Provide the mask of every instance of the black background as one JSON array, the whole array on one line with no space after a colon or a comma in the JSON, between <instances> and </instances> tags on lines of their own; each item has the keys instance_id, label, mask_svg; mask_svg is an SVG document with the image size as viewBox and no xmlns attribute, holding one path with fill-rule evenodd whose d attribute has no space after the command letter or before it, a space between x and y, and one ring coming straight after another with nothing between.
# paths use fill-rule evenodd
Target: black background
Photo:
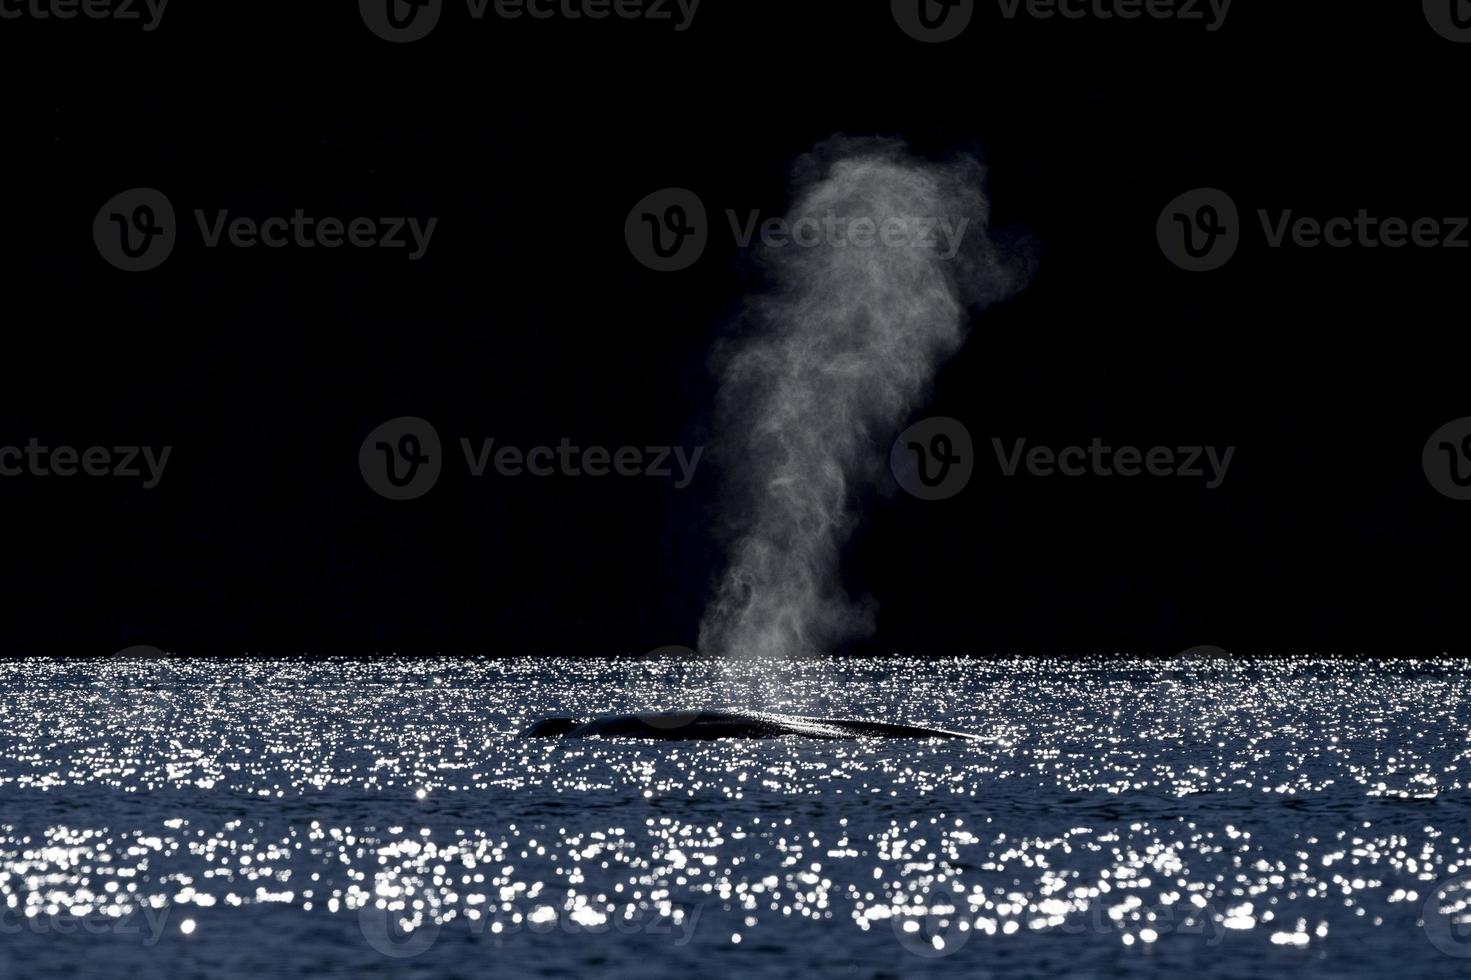
<instances>
[{"instance_id":1,"label":"black background","mask_svg":"<svg viewBox=\"0 0 1471 980\"><path fill-rule=\"evenodd\" d=\"M1436 36L1417 4L1236 3L1219 33L1200 23L1005 21L985 2L963 38L931 47L905 37L886 4L705 0L689 32L650 22L471 22L454 2L430 39L397 47L370 35L353 3L174 2L156 33L117 23L1 21L6 200L0 445L173 445L159 489L108 479L0 479L0 648L9 653L106 653L138 642L187 653L632 652L693 641L721 561L712 537L720 472L705 465L689 490L646 479L469 479L453 456L436 490L418 502L392 503L371 493L357 470L358 444L381 421L409 414L432 420L451 449L461 435L517 444L696 445L708 439L714 388L709 353L761 276L725 229L724 209L784 213L793 159L832 134L900 136L925 156L970 149L986 157L996 225L1028 229L1042 245L1038 274L1023 295L981 316L918 413L964 419L982 451L978 478L960 498L936 504L873 491L845 562L850 587L880 603L875 650L1172 652L1203 642L1240 650L1424 655L1463 647L1471 507L1436 494L1420 465L1425 439L1448 420L1470 415L1463 302L1471 251L1266 249L1254 210L1412 217L1468 215L1465 92L1471 49ZM202 249L189 212L196 207L242 214L439 216L430 254ZM988 449L991 436L1048 444L1237 446L1225 487L1209 493L1193 480L999 479ZM1202 185L1230 191L1248 222L1247 242L1225 270L1192 276L1165 261L1154 238L1155 217L1176 194ZM662 276L636 264L623 243L623 220L637 199L667 185L696 190L716 222L711 246L694 269ZM90 226L104 200L135 185L163 189L181 214L182 243L159 271L125 275L99 258Z\"/></svg>"}]
</instances>

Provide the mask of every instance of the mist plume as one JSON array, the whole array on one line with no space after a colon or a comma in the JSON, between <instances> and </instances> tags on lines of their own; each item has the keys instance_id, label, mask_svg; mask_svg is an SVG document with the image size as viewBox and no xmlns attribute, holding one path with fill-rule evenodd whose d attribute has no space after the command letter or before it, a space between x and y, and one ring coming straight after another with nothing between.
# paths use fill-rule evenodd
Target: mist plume
<instances>
[{"instance_id":1,"label":"mist plume","mask_svg":"<svg viewBox=\"0 0 1471 980\"><path fill-rule=\"evenodd\" d=\"M902 422L923 402L939 365L961 346L972 313L1017 291L1024 275L992 240L982 163L968 155L936 163L914 156L902 142L836 137L798 161L789 227L844 226L870 218L879 231L870 245L796 242L761 250L771 288L748 299L736 335L716 353L720 384L715 441L726 482L724 521L728 563L701 625L700 648L703 653L739 657L801 656L828 652L873 631L873 605L849 599L840 577L841 550L857 524L857 492L877 478Z\"/></svg>"}]
</instances>

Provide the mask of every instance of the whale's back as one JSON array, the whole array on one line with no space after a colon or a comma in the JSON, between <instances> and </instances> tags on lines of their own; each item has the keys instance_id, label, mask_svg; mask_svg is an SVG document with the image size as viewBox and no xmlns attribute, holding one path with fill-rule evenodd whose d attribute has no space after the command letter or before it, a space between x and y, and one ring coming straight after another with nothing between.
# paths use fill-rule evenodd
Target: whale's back
<instances>
[{"instance_id":1,"label":"whale's back","mask_svg":"<svg viewBox=\"0 0 1471 980\"><path fill-rule=\"evenodd\" d=\"M564 718L545 719L533 725L523 734L533 737L560 736L571 738L599 737L668 740L762 739L791 737L832 740L868 737L879 738L925 738L970 739L976 737L964 733L920 726L862 720L826 719L752 712L710 711L666 711L608 716L581 722Z\"/></svg>"}]
</instances>

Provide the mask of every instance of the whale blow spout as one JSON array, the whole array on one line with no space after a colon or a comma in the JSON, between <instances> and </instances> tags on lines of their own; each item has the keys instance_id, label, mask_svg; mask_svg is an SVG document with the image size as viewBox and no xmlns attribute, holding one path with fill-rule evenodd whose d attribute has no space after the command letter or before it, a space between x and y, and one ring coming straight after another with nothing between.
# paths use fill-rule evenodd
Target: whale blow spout
<instances>
[{"instance_id":1,"label":"whale blow spout","mask_svg":"<svg viewBox=\"0 0 1471 980\"><path fill-rule=\"evenodd\" d=\"M666 711L608 716L582 721L565 717L551 717L537 722L522 733L525 737L550 737L585 738L590 737L671 740L760 739L792 737L832 740L870 737L920 739L931 738L973 740L979 737L970 734L928 727L860 720L825 719L754 712L708 711Z\"/></svg>"}]
</instances>

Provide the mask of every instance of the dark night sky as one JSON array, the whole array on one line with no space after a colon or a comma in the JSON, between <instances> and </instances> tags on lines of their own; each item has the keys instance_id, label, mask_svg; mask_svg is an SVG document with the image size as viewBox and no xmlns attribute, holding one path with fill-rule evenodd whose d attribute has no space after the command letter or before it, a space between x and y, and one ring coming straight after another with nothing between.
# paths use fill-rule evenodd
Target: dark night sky
<instances>
[{"instance_id":1,"label":"dark night sky","mask_svg":"<svg viewBox=\"0 0 1471 980\"><path fill-rule=\"evenodd\" d=\"M850 586L880 603L876 648L928 651L1171 651L1206 642L1236 649L1422 654L1464 647L1471 507L1436 494L1421 467L1421 447L1440 425L1471 414L1463 304L1471 250L1268 250L1255 223L1256 208L1407 217L1468 215L1464 95L1471 49L1436 37L1416 4L1238 3L1219 33L1191 23L1003 22L987 3L964 38L933 47L908 40L882 3L704 2L689 32L643 23L464 23L463 6L425 42L393 47L367 34L352 3L268 5L220 1L172 8L156 33L113 24L0 21L5 108L5 382L0 391L0 445L171 445L174 455L157 490L106 479L0 478L0 650L9 653L105 653L140 642L180 652L633 652L692 642L721 559L711 537L720 473L707 465L687 491L643 479L469 479L460 464L423 500L391 504L370 492L357 470L358 444L380 422L406 414L431 419L447 442L492 436L513 444L696 445L708 438L714 392L709 353L761 273L724 228L725 208L783 214L793 158L834 133L900 136L925 155L972 148L987 158L996 225L1027 229L1042 246L1037 275L1025 293L980 317L919 413L964 419L985 454L992 436L1049 444L1236 445L1236 458L1221 490L1179 480L1001 479L987 456L966 493L942 504L871 492L845 564ZM186 212L196 207L246 214L437 215L441 224L423 261L373 253L202 249ZM1225 270L1192 276L1165 262L1153 235L1156 216L1174 195L1201 185L1228 189L1250 224L1245 244ZM101 261L89 229L102 202L135 185L163 189L186 218L185 238L162 269L127 276ZM696 190L717 221L711 246L694 269L662 276L637 265L623 243L624 216L641 196L668 185Z\"/></svg>"}]
</instances>

